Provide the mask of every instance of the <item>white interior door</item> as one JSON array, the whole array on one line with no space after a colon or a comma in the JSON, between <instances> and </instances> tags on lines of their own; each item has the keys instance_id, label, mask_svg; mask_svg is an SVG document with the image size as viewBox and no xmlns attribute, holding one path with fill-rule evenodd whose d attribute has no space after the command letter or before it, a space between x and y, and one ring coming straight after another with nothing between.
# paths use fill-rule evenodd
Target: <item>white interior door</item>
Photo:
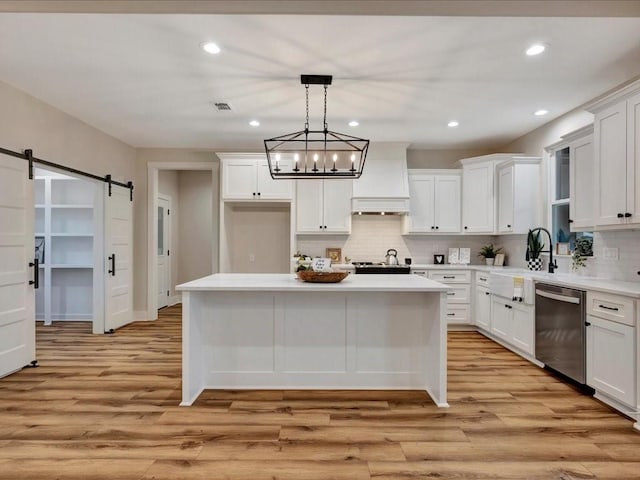
<instances>
[{"instance_id":1,"label":"white interior door","mask_svg":"<svg viewBox=\"0 0 640 480\"><path fill-rule=\"evenodd\" d=\"M105 331L112 331L133 321L133 221L133 204L130 200L129 190L118 186L113 186L111 196L108 195L108 185L105 185L104 209L105 215L105 259L106 263L105 272L106 276L105 287Z\"/></svg>"},{"instance_id":2,"label":"white interior door","mask_svg":"<svg viewBox=\"0 0 640 480\"><path fill-rule=\"evenodd\" d=\"M0 154L0 377L10 374L35 360L35 299L34 286L28 283L33 280L34 270L34 208L33 181L28 179L28 163L23 160Z\"/></svg>"},{"instance_id":3,"label":"white interior door","mask_svg":"<svg viewBox=\"0 0 640 480\"><path fill-rule=\"evenodd\" d=\"M168 306L171 287L171 275L170 246L171 233L170 216L170 206L171 202L170 197L163 195L159 195L158 200L158 219L157 230L158 234L157 251L158 304L158 309Z\"/></svg>"}]
</instances>

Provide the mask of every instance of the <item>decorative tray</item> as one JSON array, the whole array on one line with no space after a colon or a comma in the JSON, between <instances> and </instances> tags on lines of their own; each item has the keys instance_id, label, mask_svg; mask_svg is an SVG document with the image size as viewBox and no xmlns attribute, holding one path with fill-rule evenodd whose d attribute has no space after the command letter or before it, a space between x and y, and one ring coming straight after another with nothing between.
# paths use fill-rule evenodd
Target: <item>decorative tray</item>
<instances>
[{"instance_id":1,"label":"decorative tray","mask_svg":"<svg viewBox=\"0 0 640 480\"><path fill-rule=\"evenodd\" d=\"M306 282L317 283L336 283L340 282L350 274L346 271L324 272L304 271L296 272L298 279Z\"/></svg>"}]
</instances>

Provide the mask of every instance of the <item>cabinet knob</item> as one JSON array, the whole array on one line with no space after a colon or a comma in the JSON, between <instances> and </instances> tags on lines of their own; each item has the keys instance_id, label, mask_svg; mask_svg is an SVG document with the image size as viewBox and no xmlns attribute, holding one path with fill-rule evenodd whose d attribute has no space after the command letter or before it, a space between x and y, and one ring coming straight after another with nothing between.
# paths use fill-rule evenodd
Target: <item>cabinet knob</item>
<instances>
[{"instance_id":1,"label":"cabinet knob","mask_svg":"<svg viewBox=\"0 0 640 480\"><path fill-rule=\"evenodd\" d=\"M507 228L511 228L511 225L509 224L508 223Z\"/></svg>"},{"instance_id":2,"label":"cabinet knob","mask_svg":"<svg viewBox=\"0 0 640 480\"><path fill-rule=\"evenodd\" d=\"M617 218L623 218L624 216L624 214L622 213L618 213L617 216Z\"/></svg>"},{"instance_id":3,"label":"cabinet knob","mask_svg":"<svg viewBox=\"0 0 640 480\"><path fill-rule=\"evenodd\" d=\"M323 226L321 225L318 227L321 229L323 229Z\"/></svg>"},{"instance_id":4,"label":"cabinet knob","mask_svg":"<svg viewBox=\"0 0 640 480\"><path fill-rule=\"evenodd\" d=\"M570 224L574 222L572 219L569 219L568 222Z\"/></svg>"},{"instance_id":5,"label":"cabinet knob","mask_svg":"<svg viewBox=\"0 0 640 480\"><path fill-rule=\"evenodd\" d=\"M434 227L437 229L439 229L439 226Z\"/></svg>"},{"instance_id":6,"label":"cabinet knob","mask_svg":"<svg viewBox=\"0 0 640 480\"><path fill-rule=\"evenodd\" d=\"M259 192L256 194L259 196L262 194Z\"/></svg>"},{"instance_id":7,"label":"cabinet knob","mask_svg":"<svg viewBox=\"0 0 640 480\"><path fill-rule=\"evenodd\" d=\"M468 226L464 226L464 229L467 230L468 228Z\"/></svg>"},{"instance_id":8,"label":"cabinet knob","mask_svg":"<svg viewBox=\"0 0 640 480\"><path fill-rule=\"evenodd\" d=\"M627 212L624 214L625 218L628 218L632 216L632 214L628 212Z\"/></svg>"},{"instance_id":9,"label":"cabinet knob","mask_svg":"<svg viewBox=\"0 0 640 480\"><path fill-rule=\"evenodd\" d=\"M327 229L327 228L326 224L323 228L326 229Z\"/></svg>"},{"instance_id":10,"label":"cabinet knob","mask_svg":"<svg viewBox=\"0 0 640 480\"><path fill-rule=\"evenodd\" d=\"M591 323L589 322L585 322L585 326L591 326Z\"/></svg>"},{"instance_id":11,"label":"cabinet knob","mask_svg":"<svg viewBox=\"0 0 640 480\"><path fill-rule=\"evenodd\" d=\"M433 226L431 226L432 231L435 227Z\"/></svg>"},{"instance_id":12,"label":"cabinet knob","mask_svg":"<svg viewBox=\"0 0 640 480\"><path fill-rule=\"evenodd\" d=\"M255 196L256 196L256 195L255 191L252 195Z\"/></svg>"}]
</instances>

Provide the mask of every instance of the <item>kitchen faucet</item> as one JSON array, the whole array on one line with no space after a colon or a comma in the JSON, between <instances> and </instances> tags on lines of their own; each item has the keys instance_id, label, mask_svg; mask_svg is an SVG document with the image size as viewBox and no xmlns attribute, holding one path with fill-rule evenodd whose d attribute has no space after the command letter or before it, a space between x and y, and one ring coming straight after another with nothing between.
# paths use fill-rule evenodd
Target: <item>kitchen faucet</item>
<instances>
[{"instance_id":1,"label":"kitchen faucet","mask_svg":"<svg viewBox=\"0 0 640 480\"><path fill-rule=\"evenodd\" d=\"M557 263L553 260L553 249L552 236L550 232L545 228L539 227L529 231L529 236L533 236L536 232L545 231L549 239L549 249L548 251L550 255L549 259L548 272L553 274L557 267Z\"/></svg>"}]
</instances>

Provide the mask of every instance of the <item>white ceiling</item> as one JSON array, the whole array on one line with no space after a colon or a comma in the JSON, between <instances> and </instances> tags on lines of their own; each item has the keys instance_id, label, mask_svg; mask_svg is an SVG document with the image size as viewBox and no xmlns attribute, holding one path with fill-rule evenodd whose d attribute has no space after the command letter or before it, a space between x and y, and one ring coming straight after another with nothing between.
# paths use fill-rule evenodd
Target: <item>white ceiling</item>
<instances>
[{"instance_id":1,"label":"white ceiling","mask_svg":"<svg viewBox=\"0 0 640 480\"><path fill-rule=\"evenodd\" d=\"M502 145L620 84L640 74L640 18L541 18L356 16L17 14L0 14L0 79L25 91L136 147L233 148L237 145L260 145L263 139L304 128L304 87L299 84L300 73L333 74L335 83L328 90L328 128L378 141L410 142L414 148L451 148L492 147ZM322 88L311 87L312 127L320 125ZM546 42L550 48L540 57L526 57L523 52L532 42ZM218 56L207 55L198 47L201 41L214 40L223 50ZM213 100L231 103L232 113L217 113L210 104ZM551 112L545 117L535 117L531 113L542 107ZM461 123L455 130L445 126L453 118ZM258 119L262 126L254 129L247 124L252 119ZM346 125L353 118L361 122L355 130Z\"/></svg>"}]
</instances>

